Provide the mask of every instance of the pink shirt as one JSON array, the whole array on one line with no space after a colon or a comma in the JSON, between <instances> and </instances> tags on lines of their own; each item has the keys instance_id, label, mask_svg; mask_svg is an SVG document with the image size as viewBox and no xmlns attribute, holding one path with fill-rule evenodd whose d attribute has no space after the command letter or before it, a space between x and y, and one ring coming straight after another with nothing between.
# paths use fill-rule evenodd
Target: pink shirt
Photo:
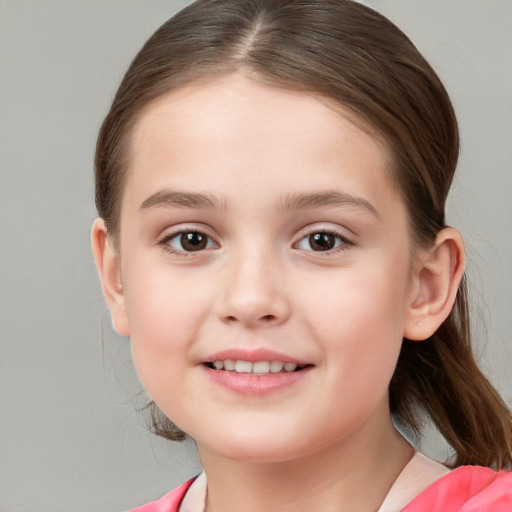
<instances>
[{"instance_id":1,"label":"pink shirt","mask_svg":"<svg viewBox=\"0 0 512 512\"><path fill-rule=\"evenodd\" d=\"M409 503L401 512L512 512L512 472L506 471L497 472L485 467L473 466L462 466L441 477L428 487ZM179 506L194 480L193 478L158 500L132 510L131 512L179 512Z\"/></svg>"},{"instance_id":2,"label":"pink shirt","mask_svg":"<svg viewBox=\"0 0 512 512\"><path fill-rule=\"evenodd\" d=\"M462 466L454 470L437 480L416 497L410 504L403 508L401 512L512 512L512 472L506 471L497 472L485 467L473 466Z\"/></svg>"}]
</instances>

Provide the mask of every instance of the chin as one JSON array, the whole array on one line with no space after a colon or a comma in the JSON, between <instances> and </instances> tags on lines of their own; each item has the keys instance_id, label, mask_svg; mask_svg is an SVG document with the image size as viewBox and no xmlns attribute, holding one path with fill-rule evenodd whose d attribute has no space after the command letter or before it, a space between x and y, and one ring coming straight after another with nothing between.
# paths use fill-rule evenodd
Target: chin
<instances>
[{"instance_id":1,"label":"chin","mask_svg":"<svg viewBox=\"0 0 512 512\"><path fill-rule=\"evenodd\" d=\"M282 430L279 434L274 430L268 430L263 434L261 429L252 433L247 431L240 433L226 432L222 435L210 437L203 444L200 440L196 440L200 455L202 445L210 454L214 453L226 459L235 461L259 464L270 463L280 463L308 456L315 452L315 442L304 443L304 433L299 437L285 434Z\"/></svg>"},{"instance_id":2,"label":"chin","mask_svg":"<svg viewBox=\"0 0 512 512\"><path fill-rule=\"evenodd\" d=\"M292 449L287 449L284 447L275 447L262 449L262 446L248 447L231 446L223 450L218 454L225 458L233 461L257 464L274 463L278 463L290 461L298 456L297 452Z\"/></svg>"}]
</instances>

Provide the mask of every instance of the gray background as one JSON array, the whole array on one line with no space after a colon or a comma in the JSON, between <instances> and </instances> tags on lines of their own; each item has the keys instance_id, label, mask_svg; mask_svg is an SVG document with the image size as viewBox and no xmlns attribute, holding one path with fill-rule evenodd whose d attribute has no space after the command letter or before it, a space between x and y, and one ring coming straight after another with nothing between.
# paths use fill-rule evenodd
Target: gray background
<instances>
[{"instance_id":1,"label":"gray background","mask_svg":"<svg viewBox=\"0 0 512 512\"><path fill-rule=\"evenodd\" d=\"M166 0L0 0L0 469L0 511L5 512L63 512L120 511L158 497L200 469L193 446L178 447L149 436L135 410L144 403L130 362L128 342L112 334L89 249L89 229L94 218L92 160L96 132L123 72L143 41L170 15L188 2ZM376 0L366 2L390 17L407 32L439 72L453 98L461 126L463 146L459 172L449 203L449 221L463 232L468 246L470 275L479 319L487 325L487 333L478 328L482 363L508 403L512 404L511 360L512 262L512 0ZM429 453L444 459L446 449L433 435L424 444Z\"/></svg>"}]
</instances>

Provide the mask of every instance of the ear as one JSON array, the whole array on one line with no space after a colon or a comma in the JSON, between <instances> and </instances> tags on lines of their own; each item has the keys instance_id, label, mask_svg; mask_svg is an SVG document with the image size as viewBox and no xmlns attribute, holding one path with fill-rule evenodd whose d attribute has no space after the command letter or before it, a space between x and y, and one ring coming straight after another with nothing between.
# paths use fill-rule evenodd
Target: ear
<instances>
[{"instance_id":1,"label":"ear","mask_svg":"<svg viewBox=\"0 0 512 512\"><path fill-rule=\"evenodd\" d=\"M460 233L452 228L445 228L437 235L434 245L420 256L420 261L414 271L414 284L404 330L404 337L411 340L424 340L432 335L449 315L455 302L457 291L463 275L465 263L464 245Z\"/></svg>"},{"instance_id":2,"label":"ear","mask_svg":"<svg viewBox=\"0 0 512 512\"><path fill-rule=\"evenodd\" d=\"M121 277L120 260L118 255L112 247L108 237L105 223L103 219L99 218L95 220L92 228L91 239L93 253L100 279L105 299L111 314L112 322L113 326L117 333L123 336L129 336L129 325Z\"/></svg>"}]
</instances>

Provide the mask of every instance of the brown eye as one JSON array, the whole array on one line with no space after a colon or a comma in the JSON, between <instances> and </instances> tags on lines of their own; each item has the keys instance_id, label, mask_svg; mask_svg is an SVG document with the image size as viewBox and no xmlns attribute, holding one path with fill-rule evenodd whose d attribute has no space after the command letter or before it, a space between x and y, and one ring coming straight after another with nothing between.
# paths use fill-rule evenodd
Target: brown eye
<instances>
[{"instance_id":1,"label":"brown eye","mask_svg":"<svg viewBox=\"0 0 512 512\"><path fill-rule=\"evenodd\" d=\"M192 231L190 232L186 232L178 233L168 240L167 244L176 252L195 252L214 247L215 245L211 238L200 232Z\"/></svg>"},{"instance_id":2,"label":"brown eye","mask_svg":"<svg viewBox=\"0 0 512 512\"><path fill-rule=\"evenodd\" d=\"M308 251L325 252L338 248L346 243L345 239L341 235L328 232L316 232L318 233L313 233L301 239L297 246L300 249Z\"/></svg>"},{"instance_id":3,"label":"brown eye","mask_svg":"<svg viewBox=\"0 0 512 512\"><path fill-rule=\"evenodd\" d=\"M325 251L330 250L335 247L336 239L334 235L327 233L317 233L309 236L309 243L312 249L316 251Z\"/></svg>"},{"instance_id":4,"label":"brown eye","mask_svg":"<svg viewBox=\"0 0 512 512\"><path fill-rule=\"evenodd\" d=\"M190 233L185 233L180 236L180 243L184 250L189 251L197 251L206 248L207 242L207 238L200 233L196 232Z\"/></svg>"}]
</instances>

